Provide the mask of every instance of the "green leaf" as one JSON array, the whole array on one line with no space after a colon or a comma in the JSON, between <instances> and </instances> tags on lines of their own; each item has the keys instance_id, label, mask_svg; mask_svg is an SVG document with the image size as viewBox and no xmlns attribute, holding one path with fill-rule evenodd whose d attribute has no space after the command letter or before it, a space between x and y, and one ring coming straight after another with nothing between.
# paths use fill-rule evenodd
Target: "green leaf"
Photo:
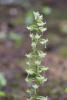
<instances>
[{"instance_id":1,"label":"green leaf","mask_svg":"<svg viewBox=\"0 0 67 100\"><path fill-rule=\"evenodd\" d=\"M65 88L65 93L67 93L67 88Z\"/></svg>"},{"instance_id":2,"label":"green leaf","mask_svg":"<svg viewBox=\"0 0 67 100\"><path fill-rule=\"evenodd\" d=\"M7 83L5 78L3 74L3 73L0 72L0 86L6 86Z\"/></svg>"},{"instance_id":3,"label":"green leaf","mask_svg":"<svg viewBox=\"0 0 67 100\"><path fill-rule=\"evenodd\" d=\"M25 21L27 25L29 25L33 23L33 14L31 10L29 10L26 15Z\"/></svg>"},{"instance_id":4,"label":"green leaf","mask_svg":"<svg viewBox=\"0 0 67 100\"><path fill-rule=\"evenodd\" d=\"M5 93L1 91L0 92L0 97L4 97L5 95Z\"/></svg>"}]
</instances>

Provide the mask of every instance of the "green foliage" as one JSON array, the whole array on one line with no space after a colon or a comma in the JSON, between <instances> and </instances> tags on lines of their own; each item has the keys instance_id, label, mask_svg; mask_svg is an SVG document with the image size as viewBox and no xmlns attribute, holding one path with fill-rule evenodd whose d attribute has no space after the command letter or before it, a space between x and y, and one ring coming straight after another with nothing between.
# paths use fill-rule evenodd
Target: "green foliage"
<instances>
[{"instance_id":1,"label":"green foliage","mask_svg":"<svg viewBox=\"0 0 67 100\"><path fill-rule=\"evenodd\" d=\"M67 93L67 88L65 88L65 93Z\"/></svg>"},{"instance_id":2,"label":"green foliage","mask_svg":"<svg viewBox=\"0 0 67 100\"><path fill-rule=\"evenodd\" d=\"M33 20L33 14L31 10L29 10L26 15L25 22L27 25L32 24Z\"/></svg>"},{"instance_id":3,"label":"green foliage","mask_svg":"<svg viewBox=\"0 0 67 100\"><path fill-rule=\"evenodd\" d=\"M6 79L4 77L3 73L0 72L0 86L5 86L6 84Z\"/></svg>"},{"instance_id":4,"label":"green foliage","mask_svg":"<svg viewBox=\"0 0 67 100\"><path fill-rule=\"evenodd\" d=\"M43 85L45 81L46 83L47 79L47 78L42 75L43 72L48 70L48 68L42 65L41 66L41 62L42 58L46 56L46 55L47 54L42 51L38 49L38 45L41 44L41 45L45 45L45 49L46 48L46 44L48 41L48 39L44 39L42 38L43 34L43 31L44 33L47 29L48 28L44 28L44 27L46 23L46 21L44 24L43 20L43 16L38 13L40 12L33 12L34 16L34 20L33 25L27 26L27 28L30 32L30 36L32 43L31 42L32 52L28 54L26 54L27 59L28 58L29 59L27 63L26 61L26 63L28 67L26 70L26 71L28 75L26 79L26 82L31 83L32 87L31 85L30 89L27 90L27 92L29 95L30 97L26 100L47 100L47 97L39 96L38 97L38 93L40 85Z\"/></svg>"},{"instance_id":5,"label":"green foliage","mask_svg":"<svg viewBox=\"0 0 67 100\"><path fill-rule=\"evenodd\" d=\"M16 45L14 46L18 47L21 46L22 42L22 36L18 34L11 32L9 36L9 38L15 41Z\"/></svg>"},{"instance_id":6,"label":"green foliage","mask_svg":"<svg viewBox=\"0 0 67 100\"><path fill-rule=\"evenodd\" d=\"M52 9L48 6L44 7L42 9L43 14L49 15L50 13L51 15Z\"/></svg>"},{"instance_id":7,"label":"green foliage","mask_svg":"<svg viewBox=\"0 0 67 100\"><path fill-rule=\"evenodd\" d=\"M6 86L7 83L5 78L3 74L3 73L0 72L0 86ZM5 93L4 92L0 90L0 97L6 96L5 95Z\"/></svg>"},{"instance_id":8,"label":"green foliage","mask_svg":"<svg viewBox=\"0 0 67 100\"><path fill-rule=\"evenodd\" d=\"M5 95L5 93L1 91L0 92L0 97L4 97Z\"/></svg>"}]
</instances>

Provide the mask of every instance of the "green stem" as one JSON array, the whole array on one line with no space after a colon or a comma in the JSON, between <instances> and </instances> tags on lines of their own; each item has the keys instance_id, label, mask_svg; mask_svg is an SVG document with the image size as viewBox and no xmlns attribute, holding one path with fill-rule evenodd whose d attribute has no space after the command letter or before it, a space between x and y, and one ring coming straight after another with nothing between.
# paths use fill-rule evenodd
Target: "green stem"
<instances>
[{"instance_id":1,"label":"green stem","mask_svg":"<svg viewBox=\"0 0 67 100\"><path fill-rule=\"evenodd\" d=\"M35 56L36 54L37 56L38 47L37 49L38 44L38 40L36 40L37 46L36 44L36 49ZM36 91L35 98L35 100L37 100L38 94L38 89L34 90ZM36 66L36 77L38 76L38 66ZM36 60L35 58L36 62L39 58L36 56ZM37 85L38 83L38 82L36 78L35 79L36 79L35 83L36 82Z\"/></svg>"}]
</instances>

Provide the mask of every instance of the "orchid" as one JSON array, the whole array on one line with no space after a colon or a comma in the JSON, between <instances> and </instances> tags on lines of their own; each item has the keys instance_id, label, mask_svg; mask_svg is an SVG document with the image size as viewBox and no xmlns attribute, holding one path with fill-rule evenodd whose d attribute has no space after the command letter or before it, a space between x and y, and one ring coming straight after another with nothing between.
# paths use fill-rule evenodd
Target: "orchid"
<instances>
[{"instance_id":1,"label":"orchid","mask_svg":"<svg viewBox=\"0 0 67 100\"><path fill-rule=\"evenodd\" d=\"M47 29L48 28L44 27L46 23L46 21L44 24L43 19L43 15L39 15L41 14L38 12L33 12L34 18L34 24L29 26L27 26L27 28L30 32L30 36L32 43L31 42L32 52L28 54L26 54L26 57L30 60L26 62L26 63L28 67L26 70L27 74L28 74L26 80L26 82L33 84L32 85L27 91L28 95L29 93L29 98L26 100L47 100L47 97L39 96L38 93L40 85L43 85L45 81L46 83L47 79L47 78L42 75L42 71L43 72L48 70L48 67L41 65L42 57L43 59L46 55L46 53L38 49L38 45L40 44L43 45L47 46L46 45L48 41L48 39L43 39L42 36L43 34Z\"/></svg>"}]
</instances>

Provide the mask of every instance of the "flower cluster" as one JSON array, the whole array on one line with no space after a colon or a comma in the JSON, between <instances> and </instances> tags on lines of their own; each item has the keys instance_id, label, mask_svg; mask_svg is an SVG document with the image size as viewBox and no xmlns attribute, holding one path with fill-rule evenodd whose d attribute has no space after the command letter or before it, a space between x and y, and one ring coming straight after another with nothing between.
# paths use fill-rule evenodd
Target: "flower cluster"
<instances>
[{"instance_id":1,"label":"flower cluster","mask_svg":"<svg viewBox=\"0 0 67 100\"><path fill-rule=\"evenodd\" d=\"M38 13L40 12L33 12L34 16L34 21L33 25L28 26L27 28L30 32L30 37L32 41L31 45L32 49L32 52L28 54L26 54L26 57L30 60L27 62L26 63L28 67L26 70L27 74L28 74L26 80L26 82L31 83L32 86L30 86L32 87L27 90L28 95L29 93L29 98L26 100L47 100L47 97L39 96L38 97L38 93L40 85L45 84L43 83L47 81L47 78L42 75L43 70L44 71L47 71L48 69L49 68L42 65L41 66L41 62L42 58L46 56L46 55L47 54L42 51L38 49L38 45L41 44L41 45L45 45L45 49L46 48L46 44L48 41L48 39L44 39L42 38L43 32L44 32L48 29L46 28L44 28L44 27L46 23L46 21L44 24L43 20L43 16Z\"/></svg>"}]
</instances>

